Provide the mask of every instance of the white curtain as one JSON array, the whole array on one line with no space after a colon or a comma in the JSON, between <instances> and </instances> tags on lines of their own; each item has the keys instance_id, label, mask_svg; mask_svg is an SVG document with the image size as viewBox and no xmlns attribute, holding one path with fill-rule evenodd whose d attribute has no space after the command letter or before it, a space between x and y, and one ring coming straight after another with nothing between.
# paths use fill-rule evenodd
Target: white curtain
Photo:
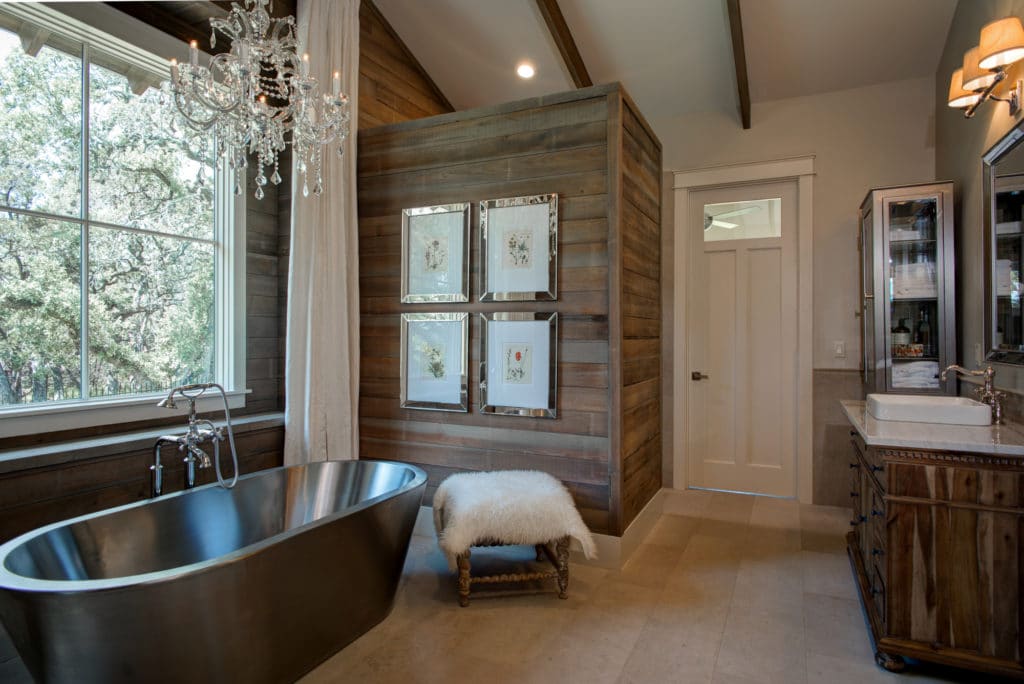
<instances>
[{"instance_id":1,"label":"white curtain","mask_svg":"<svg viewBox=\"0 0 1024 684\"><path fill-rule=\"evenodd\" d=\"M310 72L325 89L331 90L334 70L340 71L343 91L350 97L350 134L342 157L337 156L335 143L325 148L323 158L323 193L317 198L313 193L315 177L309 179L309 197L303 196L303 181L293 162L291 239L288 295L285 397L286 423L284 463L290 465L314 461L354 459L358 457L359 316L357 215L356 206L356 127L359 48L359 0L297 0L299 50L310 55Z\"/></svg>"}]
</instances>

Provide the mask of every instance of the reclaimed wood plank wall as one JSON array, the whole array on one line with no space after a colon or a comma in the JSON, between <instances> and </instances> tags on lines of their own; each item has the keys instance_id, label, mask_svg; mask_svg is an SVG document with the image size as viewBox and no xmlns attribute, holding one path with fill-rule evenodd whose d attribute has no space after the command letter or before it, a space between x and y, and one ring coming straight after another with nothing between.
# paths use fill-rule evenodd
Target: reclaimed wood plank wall
<instances>
[{"instance_id":1,"label":"reclaimed wood plank wall","mask_svg":"<svg viewBox=\"0 0 1024 684\"><path fill-rule=\"evenodd\" d=\"M636 278L622 275L625 243L632 254L637 243L622 241L621 191L625 188L621 130L622 92L618 84L361 131L358 158L361 314L360 456L417 463L430 474L428 498L442 479L455 471L524 468L546 470L566 483L592 530L618 535L654 492L647 462L648 450L655 454L660 487L660 448L636 435L657 433L659 420L635 422L653 409L660 416L657 393L648 398L650 363L623 375L623 335L654 348L657 368L657 299L654 324L633 325L634 315L622 316L624 302L633 307L639 300L624 300L617 289ZM400 305L401 210L411 207L544 193L559 194L558 300L554 302L479 303L478 268L479 261L478 208L473 205L469 304ZM479 312L498 311L558 311L558 416L555 420L485 415L479 413ZM470 311L470 413L446 413L399 409L400 313L417 311ZM633 448L627 487L634 501L627 516L620 497L620 447L622 438ZM628 386L634 414L624 418L621 394ZM643 243L657 265L659 239ZM632 270L654 275L640 262ZM645 140L657 149L657 141L648 131Z\"/></svg>"},{"instance_id":2,"label":"reclaimed wood plank wall","mask_svg":"<svg viewBox=\"0 0 1024 684\"><path fill-rule=\"evenodd\" d=\"M360 7L359 120L359 130L381 125L421 118L452 111L453 107L405 45L371 0L362 0Z\"/></svg>"},{"instance_id":3,"label":"reclaimed wood plank wall","mask_svg":"<svg viewBox=\"0 0 1024 684\"><path fill-rule=\"evenodd\" d=\"M622 418L622 464L620 472L623 529L628 525L662 486L661 383L661 253L661 145L630 98L624 94L618 135L621 148L620 176L621 252Z\"/></svg>"},{"instance_id":4,"label":"reclaimed wood plank wall","mask_svg":"<svg viewBox=\"0 0 1024 684\"><path fill-rule=\"evenodd\" d=\"M40 526L107 508L149 498L151 485L148 464L152 463L152 439L141 446L134 440L129 444L116 444L85 448L74 452L78 459L45 466L0 472L0 543ZM280 465L284 433L279 424L255 429L236 429L236 443L239 453L240 472L244 474ZM184 476L180 456L172 446L163 450L165 493L182 490ZM197 479L201 485L216 480L211 468L199 471ZM221 470L227 475L233 471L230 463L225 462ZM82 458L83 452L88 452L88 458Z\"/></svg>"}]
</instances>

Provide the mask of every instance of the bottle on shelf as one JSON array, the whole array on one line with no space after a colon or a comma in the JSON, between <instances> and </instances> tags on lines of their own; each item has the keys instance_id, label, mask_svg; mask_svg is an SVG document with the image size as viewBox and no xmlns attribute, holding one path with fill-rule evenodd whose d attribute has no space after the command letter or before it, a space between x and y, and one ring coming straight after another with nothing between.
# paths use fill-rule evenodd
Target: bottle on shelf
<instances>
[{"instance_id":1,"label":"bottle on shelf","mask_svg":"<svg viewBox=\"0 0 1024 684\"><path fill-rule=\"evenodd\" d=\"M892 343L895 348L898 345L907 345L911 343L911 332L907 325L907 318L902 318L898 320L898 325L892 329Z\"/></svg>"},{"instance_id":2,"label":"bottle on shelf","mask_svg":"<svg viewBox=\"0 0 1024 684\"><path fill-rule=\"evenodd\" d=\"M922 307L919 313L919 319L916 331L916 342L922 345L923 349L923 354L927 356L933 356L931 329L927 307Z\"/></svg>"}]
</instances>

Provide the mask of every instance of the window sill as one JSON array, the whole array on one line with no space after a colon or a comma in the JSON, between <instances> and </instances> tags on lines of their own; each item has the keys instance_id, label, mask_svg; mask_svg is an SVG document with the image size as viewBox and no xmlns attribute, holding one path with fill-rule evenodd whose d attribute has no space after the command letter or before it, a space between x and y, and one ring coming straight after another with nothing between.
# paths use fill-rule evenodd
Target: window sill
<instances>
[{"instance_id":1,"label":"window sill","mask_svg":"<svg viewBox=\"0 0 1024 684\"><path fill-rule=\"evenodd\" d=\"M25 469L45 467L147 449L151 449L157 437L165 434L182 432L186 427L183 422L181 426L160 428L57 443L39 447L14 449L0 452L0 475ZM232 427L237 437L248 432L273 428L284 428L284 413L278 412L240 417L232 420ZM224 425L224 421L213 421L218 426Z\"/></svg>"},{"instance_id":2,"label":"window sill","mask_svg":"<svg viewBox=\"0 0 1024 684\"><path fill-rule=\"evenodd\" d=\"M179 409L158 408L155 404L167 394L160 393L99 402L69 402L11 408L0 411L0 438L109 425L164 418L174 415L187 416L187 402L179 402ZM223 402L219 394L206 394L196 402L196 408L199 413L223 410ZM229 410L245 407L245 396L252 390L236 390L227 392Z\"/></svg>"}]
</instances>

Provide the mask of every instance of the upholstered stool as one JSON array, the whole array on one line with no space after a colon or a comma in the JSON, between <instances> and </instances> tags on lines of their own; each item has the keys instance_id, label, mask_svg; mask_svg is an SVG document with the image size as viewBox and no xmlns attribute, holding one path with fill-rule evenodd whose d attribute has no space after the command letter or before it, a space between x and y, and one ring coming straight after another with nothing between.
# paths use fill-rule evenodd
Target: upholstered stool
<instances>
[{"instance_id":1,"label":"upholstered stool","mask_svg":"<svg viewBox=\"0 0 1024 684\"><path fill-rule=\"evenodd\" d=\"M447 557L451 568L458 570L459 603L468 606L471 584L525 581L552 578L556 580L560 598L567 598L569 574L568 565L570 539L577 539L587 559L596 557L596 550L590 531L583 522L569 493L561 483L549 474L537 471L494 471L456 474L443 481L433 497L434 520L440 546ZM472 576L470 570L471 546L527 545L535 547L538 562L546 557L555 568L550 571Z\"/></svg>"}]
</instances>

